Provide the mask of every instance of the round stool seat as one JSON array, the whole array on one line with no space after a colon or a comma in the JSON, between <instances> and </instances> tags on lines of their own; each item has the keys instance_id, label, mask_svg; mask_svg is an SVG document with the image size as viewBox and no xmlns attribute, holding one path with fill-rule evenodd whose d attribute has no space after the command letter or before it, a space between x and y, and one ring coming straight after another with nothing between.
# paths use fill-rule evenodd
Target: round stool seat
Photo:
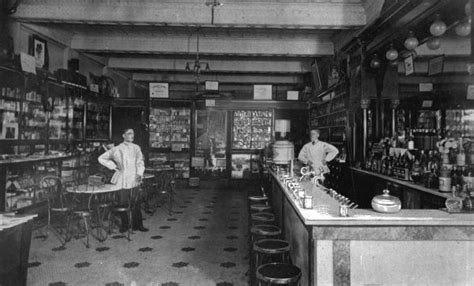
<instances>
[{"instance_id":1,"label":"round stool seat","mask_svg":"<svg viewBox=\"0 0 474 286\"><path fill-rule=\"evenodd\" d=\"M129 210L129 206L127 205L116 205L118 206L114 206L112 209L112 211L117 212L125 212Z\"/></svg>"},{"instance_id":2,"label":"round stool seat","mask_svg":"<svg viewBox=\"0 0 474 286\"><path fill-rule=\"evenodd\" d=\"M268 197L264 196L249 196L248 199L250 202L261 202L268 201Z\"/></svg>"},{"instance_id":3,"label":"round stool seat","mask_svg":"<svg viewBox=\"0 0 474 286\"><path fill-rule=\"evenodd\" d=\"M275 217L272 213L260 212L262 213L257 213L251 214L251 220L257 222L273 222L275 221Z\"/></svg>"},{"instance_id":4,"label":"round stool seat","mask_svg":"<svg viewBox=\"0 0 474 286\"><path fill-rule=\"evenodd\" d=\"M289 244L287 241L278 239L263 239L255 242L253 246L254 251L255 251L267 254L279 254L287 252L289 252L290 248Z\"/></svg>"},{"instance_id":5,"label":"round stool seat","mask_svg":"<svg viewBox=\"0 0 474 286\"><path fill-rule=\"evenodd\" d=\"M288 284L297 283L301 276L301 272L300 268L290 264L280 263L268 263L270 264L265 264L257 268L257 279L263 282L283 285Z\"/></svg>"},{"instance_id":6,"label":"round stool seat","mask_svg":"<svg viewBox=\"0 0 474 286\"><path fill-rule=\"evenodd\" d=\"M263 204L254 204L250 205L250 210L253 211L261 212L264 211L268 211L272 209L270 206Z\"/></svg>"},{"instance_id":7,"label":"round stool seat","mask_svg":"<svg viewBox=\"0 0 474 286\"><path fill-rule=\"evenodd\" d=\"M277 236L281 234L281 230L279 227L272 225L256 225L251 228L251 233L255 235L264 236Z\"/></svg>"}]
</instances>

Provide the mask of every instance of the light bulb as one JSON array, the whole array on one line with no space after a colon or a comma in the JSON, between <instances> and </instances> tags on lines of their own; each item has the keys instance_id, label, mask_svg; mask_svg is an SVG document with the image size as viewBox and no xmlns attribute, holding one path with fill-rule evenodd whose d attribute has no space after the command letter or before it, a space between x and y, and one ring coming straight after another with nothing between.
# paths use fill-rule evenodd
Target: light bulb
<instances>
[{"instance_id":1,"label":"light bulb","mask_svg":"<svg viewBox=\"0 0 474 286\"><path fill-rule=\"evenodd\" d=\"M430 33L434 36L439 36L443 35L446 31L447 27L445 23L440 19L440 15L438 14L436 14L436 18L434 22L431 24L430 29Z\"/></svg>"},{"instance_id":2,"label":"light bulb","mask_svg":"<svg viewBox=\"0 0 474 286\"><path fill-rule=\"evenodd\" d=\"M370 63L370 67L374 69L378 69L380 67L381 63L379 59L378 60L378 55L376 54L375 53Z\"/></svg>"},{"instance_id":3,"label":"light bulb","mask_svg":"<svg viewBox=\"0 0 474 286\"><path fill-rule=\"evenodd\" d=\"M426 43L427 47L431 50L436 50L440 48L440 38L438 37L431 37Z\"/></svg>"},{"instance_id":4,"label":"light bulb","mask_svg":"<svg viewBox=\"0 0 474 286\"><path fill-rule=\"evenodd\" d=\"M390 46L390 48L386 53L386 59L390 61L393 61L397 59L398 57L398 51L395 49L394 48L392 43Z\"/></svg>"},{"instance_id":5,"label":"light bulb","mask_svg":"<svg viewBox=\"0 0 474 286\"><path fill-rule=\"evenodd\" d=\"M405 40L404 44L405 48L409 50L413 50L418 46L419 42L417 38L414 35L413 31L410 31L409 33L409 37Z\"/></svg>"},{"instance_id":6,"label":"light bulb","mask_svg":"<svg viewBox=\"0 0 474 286\"><path fill-rule=\"evenodd\" d=\"M465 21L459 24L455 27L455 33L459 36L460 36L464 37L469 35L471 31L471 24L467 21Z\"/></svg>"}]
</instances>

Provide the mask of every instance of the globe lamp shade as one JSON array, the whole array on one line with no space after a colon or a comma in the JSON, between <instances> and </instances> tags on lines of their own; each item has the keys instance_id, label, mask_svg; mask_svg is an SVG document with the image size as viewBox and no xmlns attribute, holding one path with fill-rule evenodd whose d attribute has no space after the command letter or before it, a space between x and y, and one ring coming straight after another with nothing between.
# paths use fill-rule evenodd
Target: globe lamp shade
<instances>
[{"instance_id":1,"label":"globe lamp shade","mask_svg":"<svg viewBox=\"0 0 474 286\"><path fill-rule=\"evenodd\" d=\"M419 43L418 39L414 36L413 32L410 32L409 37L405 40L404 45L407 50L414 50L417 46L418 48Z\"/></svg>"},{"instance_id":2,"label":"globe lamp shade","mask_svg":"<svg viewBox=\"0 0 474 286\"><path fill-rule=\"evenodd\" d=\"M426 43L427 47L431 50L436 50L440 48L440 38L436 37L431 37Z\"/></svg>"}]
</instances>

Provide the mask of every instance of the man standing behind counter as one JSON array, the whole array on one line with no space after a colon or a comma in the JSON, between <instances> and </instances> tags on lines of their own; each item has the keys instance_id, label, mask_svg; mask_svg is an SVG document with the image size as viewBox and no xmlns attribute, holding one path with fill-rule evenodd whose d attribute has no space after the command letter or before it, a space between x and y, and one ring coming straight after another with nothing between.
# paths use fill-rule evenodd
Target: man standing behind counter
<instances>
[{"instance_id":1,"label":"man standing behind counter","mask_svg":"<svg viewBox=\"0 0 474 286\"><path fill-rule=\"evenodd\" d=\"M298 156L298 160L307 165L311 166L315 170L318 175L322 170L324 173L329 172L329 167L327 167L326 163L332 160L336 157L339 152L337 148L329 143L323 142L319 140L320 130L315 127L310 128L310 134L311 142L304 145L300 152Z\"/></svg>"}]
</instances>

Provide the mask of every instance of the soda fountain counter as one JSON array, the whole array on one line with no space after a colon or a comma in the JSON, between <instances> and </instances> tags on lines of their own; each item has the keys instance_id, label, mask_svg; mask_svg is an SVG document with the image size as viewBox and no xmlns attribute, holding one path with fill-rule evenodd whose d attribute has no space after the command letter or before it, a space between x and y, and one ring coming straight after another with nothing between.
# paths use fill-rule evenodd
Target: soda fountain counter
<instances>
[{"instance_id":1,"label":"soda fountain counter","mask_svg":"<svg viewBox=\"0 0 474 286\"><path fill-rule=\"evenodd\" d=\"M292 262L302 270L301 285L380 285L384 284L425 285L474 285L474 214L450 214L441 210L429 209L418 210L414 209L403 209L396 213L378 213L370 209L354 209L340 208L340 204L351 205L350 201L334 192L328 192L317 186L311 180L303 180L298 184L302 189L288 187L289 180L284 181L282 176L269 169L272 188L271 192L272 204L278 222L282 229L284 239L290 242L290 255ZM312 208L303 208L304 199L312 199ZM348 211L348 216L339 216Z\"/></svg>"}]
</instances>

